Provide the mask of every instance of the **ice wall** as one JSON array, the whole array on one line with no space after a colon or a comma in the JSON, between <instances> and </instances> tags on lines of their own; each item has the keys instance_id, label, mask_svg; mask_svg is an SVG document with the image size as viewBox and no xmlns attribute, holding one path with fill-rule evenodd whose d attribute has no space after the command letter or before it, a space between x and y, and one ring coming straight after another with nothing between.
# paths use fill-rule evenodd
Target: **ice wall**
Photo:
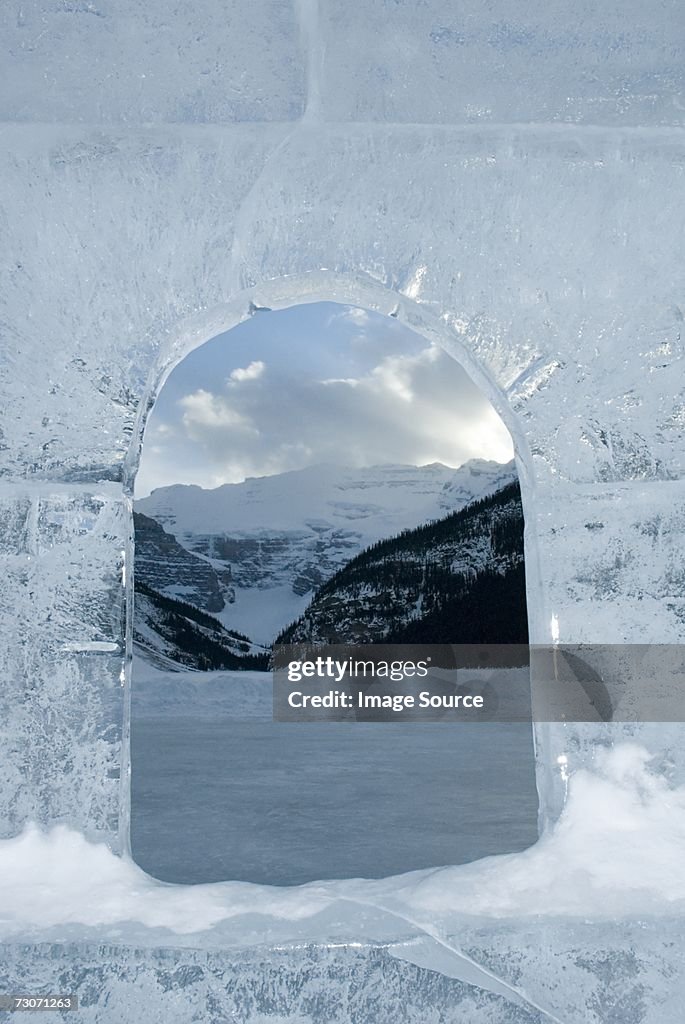
<instances>
[{"instance_id":1,"label":"ice wall","mask_svg":"<svg viewBox=\"0 0 685 1024\"><path fill-rule=\"evenodd\" d=\"M141 4L127 0L7 0L0 13L0 33L5 57L0 75L0 112L5 120L123 124L296 121L308 106L325 121L451 124L482 123L566 122L621 126L683 123L682 88L683 17L678 0L613 0L565 2L561 0L495 0L485 5L479 0L362 0L353 6L343 0L203 0L198 4L173 6L161 0Z\"/></svg>"},{"instance_id":2,"label":"ice wall","mask_svg":"<svg viewBox=\"0 0 685 1024\"><path fill-rule=\"evenodd\" d=\"M0 428L4 579L2 835L14 835L27 818L69 824L125 847L127 822L125 574L131 563L129 494L145 415L165 374L186 352L261 307L324 299L354 302L397 315L460 357L500 411L516 440L526 513L529 598L534 640L676 642L683 636L685 603L680 556L685 512L682 240L685 226L683 16L677 3L470 3L313 0L184 4L30 0L1 8L0 328L2 341ZM544 819L556 817L565 792L556 758L564 752L572 768L626 729L567 725L538 730L538 760ZM678 726L641 730L654 753L685 767L685 738Z\"/></svg>"}]
</instances>

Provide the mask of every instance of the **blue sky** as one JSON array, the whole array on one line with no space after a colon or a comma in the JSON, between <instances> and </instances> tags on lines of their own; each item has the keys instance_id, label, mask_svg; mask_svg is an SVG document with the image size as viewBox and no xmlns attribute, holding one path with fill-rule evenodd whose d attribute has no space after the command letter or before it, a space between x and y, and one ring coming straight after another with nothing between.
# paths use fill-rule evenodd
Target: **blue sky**
<instances>
[{"instance_id":1,"label":"blue sky","mask_svg":"<svg viewBox=\"0 0 685 1024\"><path fill-rule=\"evenodd\" d=\"M175 483L193 483L208 487L326 462L359 467L390 462L420 465L437 461L456 467L474 456L506 461L514 455L509 434L490 404L456 361L396 320L357 308L320 302L273 312L263 312L195 350L174 369L161 392L148 421L135 495L142 498L154 488Z\"/></svg>"}]
</instances>

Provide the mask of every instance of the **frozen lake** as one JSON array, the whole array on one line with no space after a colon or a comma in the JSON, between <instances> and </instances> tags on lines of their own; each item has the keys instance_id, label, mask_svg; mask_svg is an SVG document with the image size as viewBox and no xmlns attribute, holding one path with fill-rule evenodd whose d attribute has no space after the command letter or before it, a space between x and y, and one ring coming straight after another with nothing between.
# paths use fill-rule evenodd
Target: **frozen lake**
<instances>
[{"instance_id":1,"label":"frozen lake","mask_svg":"<svg viewBox=\"0 0 685 1024\"><path fill-rule=\"evenodd\" d=\"M254 673L167 674L144 667L134 674L132 840L134 859L153 876L172 882L203 882L231 879L287 885L323 878L384 876L420 868L465 862L487 855L523 849L535 841L537 804L530 725L513 724L275 723L270 718L270 678Z\"/></svg>"}]
</instances>

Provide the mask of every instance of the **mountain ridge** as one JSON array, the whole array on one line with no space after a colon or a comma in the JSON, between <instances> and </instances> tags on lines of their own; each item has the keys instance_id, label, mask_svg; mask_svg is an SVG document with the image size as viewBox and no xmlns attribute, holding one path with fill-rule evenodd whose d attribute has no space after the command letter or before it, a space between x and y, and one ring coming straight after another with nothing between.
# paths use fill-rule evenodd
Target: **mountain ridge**
<instances>
[{"instance_id":1,"label":"mountain ridge","mask_svg":"<svg viewBox=\"0 0 685 1024\"><path fill-rule=\"evenodd\" d=\"M264 645L303 611L311 595L359 552L375 542L454 511L516 479L513 463L502 464L480 459L472 460L455 470L438 462L419 467L394 463L358 469L326 463L269 477L252 477L240 484L225 484L211 490L183 484L157 489L147 498L136 501L136 512L151 519L193 558L202 560L207 580L203 598L227 628L237 629ZM145 582L172 597L193 598L189 590L174 584L162 563L158 563L159 582L146 571ZM138 549L143 563L146 557L144 537ZM225 606L221 609L215 593L217 585Z\"/></svg>"},{"instance_id":2,"label":"mountain ridge","mask_svg":"<svg viewBox=\"0 0 685 1024\"><path fill-rule=\"evenodd\" d=\"M380 541L361 552L317 590L305 612L276 638L278 644L301 643L353 644L378 643L527 643L527 626L523 537L523 518L518 481L449 515Z\"/></svg>"}]
</instances>

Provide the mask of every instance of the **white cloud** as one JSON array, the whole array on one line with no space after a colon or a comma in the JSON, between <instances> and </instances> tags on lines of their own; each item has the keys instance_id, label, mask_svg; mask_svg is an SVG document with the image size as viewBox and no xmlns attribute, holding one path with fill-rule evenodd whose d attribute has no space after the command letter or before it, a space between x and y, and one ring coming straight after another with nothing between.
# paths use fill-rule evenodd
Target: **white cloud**
<instances>
[{"instance_id":1,"label":"white cloud","mask_svg":"<svg viewBox=\"0 0 685 1024\"><path fill-rule=\"evenodd\" d=\"M329 378L323 379L320 383L325 386L342 384L351 387L356 387L360 384L360 380L356 378L351 378Z\"/></svg>"},{"instance_id":2,"label":"white cloud","mask_svg":"<svg viewBox=\"0 0 685 1024\"><path fill-rule=\"evenodd\" d=\"M341 311L335 313L328 318L326 325L330 327L333 323L342 321L350 323L361 329L366 328L370 321L371 317L370 313L366 309L350 306L346 306Z\"/></svg>"},{"instance_id":3,"label":"white cloud","mask_svg":"<svg viewBox=\"0 0 685 1024\"><path fill-rule=\"evenodd\" d=\"M365 376L360 378L328 378L320 383L327 385L342 384L352 387L365 387L368 391L381 395L385 392L408 403L414 399L413 382L418 370L431 365L444 356L444 352L437 346L432 344L417 353L387 356Z\"/></svg>"},{"instance_id":4,"label":"white cloud","mask_svg":"<svg viewBox=\"0 0 685 1024\"><path fill-rule=\"evenodd\" d=\"M414 398L413 383L418 371L423 367L432 365L441 356L441 351L436 345L431 345L416 354L393 356L386 357L371 373L369 383L372 388L376 385L381 391L386 389L406 402L411 402Z\"/></svg>"},{"instance_id":5,"label":"white cloud","mask_svg":"<svg viewBox=\"0 0 685 1024\"><path fill-rule=\"evenodd\" d=\"M369 322L369 314L364 308L349 307L343 317L359 327L366 327Z\"/></svg>"},{"instance_id":6,"label":"white cloud","mask_svg":"<svg viewBox=\"0 0 685 1024\"><path fill-rule=\"evenodd\" d=\"M372 314L362 308L349 306L334 314L327 320L326 327L334 330L336 336L353 349L362 349L379 342L383 343L383 336L396 325L396 321L388 317L383 317L383 330L379 332L378 327L381 314Z\"/></svg>"},{"instance_id":7,"label":"white cloud","mask_svg":"<svg viewBox=\"0 0 685 1024\"><path fill-rule=\"evenodd\" d=\"M249 433L258 434L257 430L246 416L234 408L228 400L221 396L213 394L203 389L199 390L180 399L179 404L184 410L182 421L188 432L197 439L201 439L202 431L208 428L212 431L230 429Z\"/></svg>"},{"instance_id":8,"label":"white cloud","mask_svg":"<svg viewBox=\"0 0 685 1024\"><path fill-rule=\"evenodd\" d=\"M205 384L186 394L178 383L173 405L157 425L154 410L149 441L144 448L140 482L193 482L211 486L327 462L357 466L392 462L418 464L440 461L454 467L475 456L506 462L513 456L512 440L499 417L459 364L435 344L431 344L396 321L347 306L331 317L327 309L318 334L309 323L307 337L279 338L275 326L257 351L243 349L231 370L229 345L222 347L221 352L194 381ZM364 345L352 345L361 330L369 335ZM338 325L326 332L331 319Z\"/></svg>"},{"instance_id":9,"label":"white cloud","mask_svg":"<svg viewBox=\"0 0 685 1024\"><path fill-rule=\"evenodd\" d=\"M169 436L174 433L173 428L169 424L161 423L156 427L156 434L159 436Z\"/></svg>"},{"instance_id":10,"label":"white cloud","mask_svg":"<svg viewBox=\"0 0 685 1024\"><path fill-rule=\"evenodd\" d=\"M247 381L252 381L257 379L263 375L266 365L263 361L257 360L251 362L246 368L237 368L230 373L229 382L241 383Z\"/></svg>"},{"instance_id":11,"label":"white cloud","mask_svg":"<svg viewBox=\"0 0 685 1024\"><path fill-rule=\"evenodd\" d=\"M366 382L371 389L381 392L386 391L406 402L411 402L415 396L411 385L412 381L410 368L403 364L403 359L387 359L372 371L371 378Z\"/></svg>"},{"instance_id":12,"label":"white cloud","mask_svg":"<svg viewBox=\"0 0 685 1024\"><path fill-rule=\"evenodd\" d=\"M501 420L477 388L469 381L461 367L438 346L424 344L418 351L385 357L361 375L312 379L300 365L290 372L253 373L251 388L231 388L228 394L215 394L202 388L180 400L186 437L202 445L208 485L282 472L322 461L361 466L392 461L419 464L437 461L456 466L473 457L487 457L506 462L512 455L511 439Z\"/></svg>"}]
</instances>

